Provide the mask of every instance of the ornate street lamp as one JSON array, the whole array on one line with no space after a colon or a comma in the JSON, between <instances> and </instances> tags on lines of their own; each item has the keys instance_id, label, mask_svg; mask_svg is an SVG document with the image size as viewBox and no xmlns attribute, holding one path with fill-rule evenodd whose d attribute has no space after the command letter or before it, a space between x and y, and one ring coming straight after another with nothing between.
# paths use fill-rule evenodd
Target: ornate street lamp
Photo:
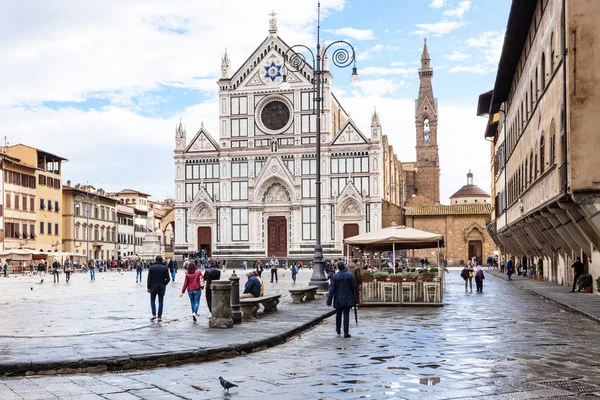
<instances>
[{"instance_id":1,"label":"ornate street lamp","mask_svg":"<svg viewBox=\"0 0 600 400\"><path fill-rule=\"evenodd\" d=\"M355 59L355 49L349 42L342 40L332 42L322 49L320 42L320 2L318 2L318 20L316 54L308 47L300 44L292 46L285 52L283 65L284 73L280 89L289 90L290 86L286 75L287 71L299 72L306 66L307 60L302 51L310 54L312 67L314 74L312 81L313 85L313 112L316 116L316 192L316 230L313 267L313 274L310 280L310 285L319 286L319 290L327 290L328 282L324 270L323 252L321 242L321 162L321 104L323 100L324 73L329 71L324 70L324 60L327 60L327 53L332 46L337 47L333 50L332 59L333 64L340 68L344 68L352 65L353 69L350 80L353 84L359 80Z\"/></svg>"}]
</instances>

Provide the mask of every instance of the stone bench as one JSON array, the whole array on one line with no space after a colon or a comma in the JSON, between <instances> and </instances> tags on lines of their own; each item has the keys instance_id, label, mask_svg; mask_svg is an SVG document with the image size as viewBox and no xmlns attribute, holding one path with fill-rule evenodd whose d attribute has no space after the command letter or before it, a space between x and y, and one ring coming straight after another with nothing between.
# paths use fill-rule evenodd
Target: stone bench
<instances>
[{"instance_id":1,"label":"stone bench","mask_svg":"<svg viewBox=\"0 0 600 400\"><path fill-rule=\"evenodd\" d=\"M244 319L250 319L253 317L257 318L257 313L260 307L260 304L262 304L264 313L269 313L277 311L277 307L281 294L276 295L271 295L258 297L240 298L240 306L242 313Z\"/></svg>"},{"instance_id":2,"label":"stone bench","mask_svg":"<svg viewBox=\"0 0 600 400\"><path fill-rule=\"evenodd\" d=\"M293 300L293 304L299 304L305 301L310 301L315 299L315 296L319 286L307 286L309 287L289 289L289 291Z\"/></svg>"}]
</instances>

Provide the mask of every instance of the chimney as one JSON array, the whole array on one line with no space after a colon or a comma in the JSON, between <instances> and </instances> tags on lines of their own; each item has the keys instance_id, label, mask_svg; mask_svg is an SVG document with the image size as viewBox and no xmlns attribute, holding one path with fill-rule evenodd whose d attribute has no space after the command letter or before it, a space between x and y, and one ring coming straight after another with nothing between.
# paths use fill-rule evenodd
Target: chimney
<instances>
[{"instance_id":1,"label":"chimney","mask_svg":"<svg viewBox=\"0 0 600 400\"><path fill-rule=\"evenodd\" d=\"M71 186L71 181L69 180L67 180L67 186Z\"/></svg>"}]
</instances>

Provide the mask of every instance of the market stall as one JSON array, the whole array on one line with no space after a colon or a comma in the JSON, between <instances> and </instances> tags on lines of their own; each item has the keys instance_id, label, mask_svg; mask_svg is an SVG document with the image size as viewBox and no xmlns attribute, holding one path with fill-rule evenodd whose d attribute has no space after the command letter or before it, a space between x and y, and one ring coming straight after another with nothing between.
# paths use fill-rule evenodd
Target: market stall
<instances>
[{"instance_id":1,"label":"market stall","mask_svg":"<svg viewBox=\"0 0 600 400\"><path fill-rule=\"evenodd\" d=\"M362 251L377 252L392 252L392 260L396 260L396 251L401 250L433 248L437 248L437 261L434 265L423 268L414 267L397 270L393 261L391 271L363 272L360 293L360 305L398 305L411 306L415 305L432 306L443 306L444 273L441 267L439 250L443 245L443 236L441 235L403 226L394 226L344 239L345 244L352 246Z\"/></svg>"}]
</instances>

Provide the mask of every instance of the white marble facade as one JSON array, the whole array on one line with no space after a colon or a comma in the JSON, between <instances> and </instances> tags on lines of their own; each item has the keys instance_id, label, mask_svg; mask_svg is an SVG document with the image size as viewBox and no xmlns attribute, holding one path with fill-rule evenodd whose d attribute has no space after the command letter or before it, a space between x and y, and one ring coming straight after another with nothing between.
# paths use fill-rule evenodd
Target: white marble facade
<instances>
[{"instance_id":1,"label":"white marble facade","mask_svg":"<svg viewBox=\"0 0 600 400\"><path fill-rule=\"evenodd\" d=\"M278 37L271 20L269 35L235 73L230 73L229 57L226 53L222 60L222 77L219 81L219 132L213 136L202 125L190 141L182 122L176 127L175 170L175 258L205 248L212 256L234 260L248 260L270 257L272 252L283 259L312 261L317 217L322 221L322 242L325 258L341 256L343 251L342 238L381 227L382 191L382 156L381 129L378 116L374 112L369 139L352 121L330 91L331 73L325 72L324 94L321 133L322 208L317 216L315 202L316 134L313 100L312 69L308 66L298 72L287 71L287 80L292 88L282 91L283 56L289 47Z\"/></svg>"}]
</instances>

